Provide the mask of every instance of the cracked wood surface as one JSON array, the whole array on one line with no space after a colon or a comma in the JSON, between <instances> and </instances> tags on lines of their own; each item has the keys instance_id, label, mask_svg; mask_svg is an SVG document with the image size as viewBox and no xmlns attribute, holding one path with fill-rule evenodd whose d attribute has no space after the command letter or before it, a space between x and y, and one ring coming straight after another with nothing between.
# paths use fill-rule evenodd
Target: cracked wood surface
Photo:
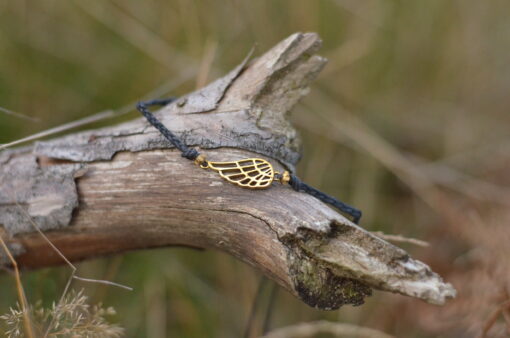
<instances>
[{"instance_id":1,"label":"cracked wood surface","mask_svg":"<svg viewBox=\"0 0 510 338\"><path fill-rule=\"evenodd\" d=\"M275 183L269 190L248 190L226 183L215 172L202 170L184 158L153 128L142 118L115 126L73 134L20 149L0 152L0 219L5 229L1 232L14 250L21 266L33 268L63 263L39 235L30 231L29 216L71 261L130 250L173 245L181 245L222 250L254 266L308 304L323 309L334 309L344 304L360 305L373 288L404 294L438 304L455 295L455 290L424 264L409 257L407 253L364 230L312 197ZM254 61L247 59L226 76L160 110L156 115L188 145L197 146L210 160L225 161L249 157L262 157L273 163L276 170L293 169L299 158L299 138L285 117L298 99L307 93L309 84L321 70L327 60L314 54L321 45L317 34L294 34ZM32 163L23 170L17 170L21 163Z\"/></svg>"}]
</instances>

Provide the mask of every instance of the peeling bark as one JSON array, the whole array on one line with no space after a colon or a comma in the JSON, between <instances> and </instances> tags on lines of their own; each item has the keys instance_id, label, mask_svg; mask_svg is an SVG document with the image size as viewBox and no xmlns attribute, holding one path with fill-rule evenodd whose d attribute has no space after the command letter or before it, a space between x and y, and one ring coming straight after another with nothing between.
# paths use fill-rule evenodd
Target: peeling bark
<instances>
[{"instance_id":1,"label":"peeling bark","mask_svg":"<svg viewBox=\"0 0 510 338\"><path fill-rule=\"evenodd\" d=\"M74 179L76 174L82 166L81 164L69 164L42 168L38 165L36 155L29 154L15 157L0 167L0 222L10 234L29 232L33 230L32 225L29 221L29 217L36 223L41 230L55 229L68 225L71 220L72 212L78 205L78 198Z\"/></svg>"},{"instance_id":2,"label":"peeling bark","mask_svg":"<svg viewBox=\"0 0 510 338\"><path fill-rule=\"evenodd\" d=\"M181 245L222 250L252 265L308 304L323 309L335 309L345 304L361 305L374 288L419 298L439 305L455 294L455 290L424 264L409 257L407 253L364 230L312 197L277 184L267 190L245 190L224 181L214 172L204 171L185 159L144 119L140 118L117 126L77 133L15 150L0 152L0 221L6 230L2 234L16 251L16 258L21 266L35 268L62 263L33 229L27 214L69 259L77 260L129 250L172 245ZM294 34L257 59L249 62L249 57L225 77L161 109L155 114L166 126L180 136L186 144L197 147L212 160L226 161L249 157L262 157L273 163L277 170L293 170L299 158L299 137L285 117L298 99L307 93L309 85L327 62L315 53L322 43L316 34Z\"/></svg>"}]
</instances>

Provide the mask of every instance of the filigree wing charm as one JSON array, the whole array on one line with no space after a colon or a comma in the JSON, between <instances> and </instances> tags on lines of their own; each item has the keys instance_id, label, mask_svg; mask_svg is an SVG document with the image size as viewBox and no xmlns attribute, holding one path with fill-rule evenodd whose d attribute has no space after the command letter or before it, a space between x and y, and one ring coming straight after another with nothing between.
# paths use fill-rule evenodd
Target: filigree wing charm
<instances>
[{"instance_id":1,"label":"filigree wing charm","mask_svg":"<svg viewBox=\"0 0 510 338\"><path fill-rule=\"evenodd\" d=\"M232 183L244 188L259 189L263 189L269 187L273 181L275 173L271 164L266 160L258 158L249 158L231 162L208 162L208 167L218 172L223 178Z\"/></svg>"}]
</instances>

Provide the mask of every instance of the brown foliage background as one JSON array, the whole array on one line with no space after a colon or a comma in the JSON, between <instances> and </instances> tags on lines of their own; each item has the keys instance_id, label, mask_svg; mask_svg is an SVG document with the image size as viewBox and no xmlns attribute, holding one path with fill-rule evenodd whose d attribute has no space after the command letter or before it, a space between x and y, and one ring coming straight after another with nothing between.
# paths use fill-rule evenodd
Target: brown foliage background
<instances>
[{"instance_id":1,"label":"brown foliage background","mask_svg":"<svg viewBox=\"0 0 510 338\"><path fill-rule=\"evenodd\" d=\"M366 229L425 239L431 246L423 248L402 244L411 254L431 265L459 290L458 298L441 308L395 295L376 293L362 308L346 307L334 312L321 312L307 307L284 292L277 293L270 324L271 328L309 320L325 319L371 327L401 337L474 337L486 332L491 338L510 335L510 244L510 126L510 66L510 46L509 3L504 1L385 1L381 0L265 1L69 1L4 1L0 1L0 106L40 119L38 123L0 113L0 144L108 109L121 109L156 88L162 89L157 95L179 95L200 86L233 68L256 43L259 54L294 31L317 31L325 41L321 54L331 60L308 96L294 111L292 117L304 138L304 156L298 172L306 181L364 210L362 224ZM117 309L119 321L131 337L239 337L243 332L260 275L249 267L221 253L193 251L173 248L100 259L80 264L81 275L113 280L135 287L135 293L87 284L87 295ZM69 273L64 267L23 274L29 300L50 303L58 297ZM0 313L16 302L12 277L4 273L1 277ZM118 118L89 126L96 127L138 117L132 111ZM261 302L268 302L268 292L260 294Z\"/></svg>"}]
</instances>

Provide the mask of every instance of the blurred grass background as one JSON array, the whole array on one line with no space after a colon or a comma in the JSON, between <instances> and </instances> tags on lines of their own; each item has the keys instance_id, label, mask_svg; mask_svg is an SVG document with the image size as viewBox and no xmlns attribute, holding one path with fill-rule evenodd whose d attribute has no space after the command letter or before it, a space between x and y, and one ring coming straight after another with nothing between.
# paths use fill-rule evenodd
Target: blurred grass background
<instances>
[{"instance_id":1,"label":"blurred grass background","mask_svg":"<svg viewBox=\"0 0 510 338\"><path fill-rule=\"evenodd\" d=\"M325 43L320 53L330 61L313 86L310 94L294 110L292 118L304 138L304 156L298 172L306 181L364 210L363 226L368 229L424 239L431 243L428 248L399 244L417 258L431 265L460 291L457 299L440 308L397 295L376 292L363 307L347 307L329 313L312 309L282 291L277 292L269 326L273 328L305 321L325 319L375 328L400 337L471 337L486 331L489 337L506 337L510 323L510 228L510 173L510 66L510 3L503 1L390 1L386 0L256 1L58 1L0 1L0 106L39 119L37 123L0 112L0 143L5 143L109 109L120 109L158 88L157 95L180 95L201 86L236 66L255 43L259 55L295 31L317 31ZM261 275L253 269L221 253L172 248L140 252L79 263L80 275L91 278L108 279L134 287L134 292L103 286L74 284L76 288L84 287L92 301L115 307L118 321L131 337L242 337ZM23 278L29 300L50 304L60 296L70 271L66 267L24 273ZM13 277L1 274L0 314L16 303ZM139 115L134 111L87 127L92 128L134 118ZM261 306L252 335L260 334ZM268 291L259 296L263 304L268 304Z\"/></svg>"}]
</instances>

